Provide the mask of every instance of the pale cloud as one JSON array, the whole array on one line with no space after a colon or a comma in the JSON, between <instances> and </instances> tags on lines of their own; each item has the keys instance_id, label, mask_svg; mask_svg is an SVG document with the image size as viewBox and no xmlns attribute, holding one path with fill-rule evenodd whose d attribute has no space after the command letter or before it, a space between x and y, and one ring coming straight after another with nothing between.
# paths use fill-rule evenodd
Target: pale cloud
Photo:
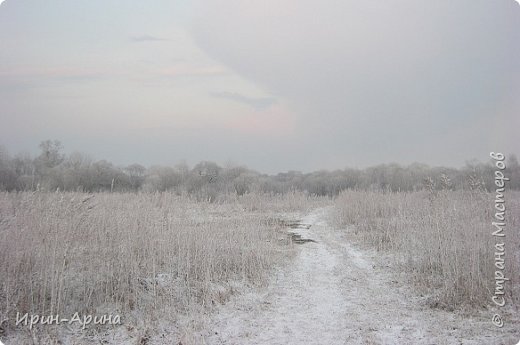
<instances>
[{"instance_id":1,"label":"pale cloud","mask_svg":"<svg viewBox=\"0 0 520 345\"><path fill-rule=\"evenodd\" d=\"M167 77L201 77L220 76L229 73L227 69L221 66L199 66L187 64L179 64L171 67L165 68L157 72L159 75Z\"/></svg>"},{"instance_id":2,"label":"pale cloud","mask_svg":"<svg viewBox=\"0 0 520 345\"><path fill-rule=\"evenodd\" d=\"M263 171L330 169L395 161L402 163L421 161L432 164L462 165L469 158L487 159L487 151L518 152L517 133L520 109L520 12L514 1L462 0L458 1L404 0L371 1L361 0L265 0L256 2L236 0L205 0L183 1L156 0L153 6L140 1L77 1L9 1L0 10L0 124L0 143L12 151L37 150L40 139L59 138L68 149L83 151L120 163L164 164L184 158L191 160L233 160Z\"/></svg>"},{"instance_id":3,"label":"pale cloud","mask_svg":"<svg viewBox=\"0 0 520 345\"><path fill-rule=\"evenodd\" d=\"M166 39L150 35L141 35L139 36L134 36L130 39L134 42L159 42L168 41L170 40Z\"/></svg>"},{"instance_id":4,"label":"pale cloud","mask_svg":"<svg viewBox=\"0 0 520 345\"><path fill-rule=\"evenodd\" d=\"M268 108L256 109L254 113L245 113L230 120L222 123L224 128L226 128L241 132L246 134L255 135L259 138L263 136L265 139L275 137L294 138L296 130L296 125L297 117L291 109L285 105L277 104Z\"/></svg>"},{"instance_id":5,"label":"pale cloud","mask_svg":"<svg viewBox=\"0 0 520 345\"><path fill-rule=\"evenodd\" d=\"M197 42L210 56L289 104L298 116L302 147L317 168L324 154L339 157L337 165L363 165L392 161L404 163L423 161L434 164L460 165L464 163L461 157L486 159L486 152L498 145L506 152L518 152L518 145L509 128L520 112L515 96L520 90L520 13L512 2L467 1L395 0L379 2L356 0L330 0L318 3L308 0L269 0L245 3L239 0L197 1L197 10L192 32ZM500 134L489 134L482 122L500 128ZM499 106L503 111L500 122L495 121Z\"/></svg>"},{"instance_id":6,"label":"pale cloud","mask_svg":"<svg viewBox=\"0 0 520 345\"><path fill-rule=\"evenodd\" d=\"M211 92L210 95L214 97L225 99L244 104L249 106L257 110L262 110L266 109L270 107L278 101L272 97L252 97L246 96L236 92L229 92L225 91L223 92Z\"/></svg>"},{"instance_id":7,"label":"pale cloud","mask_svg":"<svg viewBox=\"0 0 520 345\"><path fill-rule=\"evenodd\" d=\"M23 78L27 77L42 78L86 78L97 77L106 74L106 71L103 71L94 69L59 67L55 67L33 68L27 67L29 68L4 69L0 69L0 77Z\"/></svg>"}]
</instances>

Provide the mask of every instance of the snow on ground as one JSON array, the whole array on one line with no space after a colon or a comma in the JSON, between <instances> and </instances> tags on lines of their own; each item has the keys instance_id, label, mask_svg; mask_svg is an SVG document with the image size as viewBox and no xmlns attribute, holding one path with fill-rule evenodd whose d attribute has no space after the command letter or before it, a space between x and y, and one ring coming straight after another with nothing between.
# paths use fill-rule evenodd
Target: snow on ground
<instances>
[{"instance_id":1,"label":"snow on ground","mask_svg":"<svg viewBox=\"0 0 520 345\"><path fill-rule=\"evenodd\" d=\"M386 345L427 344L516 344L520 336L520 329L511 327L502 329L496 329L486 317L465 319L452 313L432 309L420 304L412 292L406 294L407 289L393 281L391 273L378 268L374 254L356 248L348 243L342 231L336 231L327 224L327 207L315 211L302 219L302 226L293 230L303 237L316 241L299 245L300 251L293 263L278 270L264 293L251 292L239 296L217 309L206 328L199 338L204 344L267 344L271 345L282 344L382 344Z\"/></svg>"},{"instance_id":2,"label":"snow on ground","mask_svg":"<svg viewBox=\"0 0 520 345\"><path fill-rule=\"evenodd\" d=\"M509 320L506 327L500 330L490 323L491 311L484 312L482 316L469 318L444 311L430 309L404 282L399 280L382 257L376 252L361 249L350 243L347 232L333 229L327 222L330 208L321 208L302 218L299 228L290 230L300 235L302 239L310 239L314 241L298 245L298 255L275 272L268 286L262 290L245 287L227 303L216 307L210 315L201 316L202 312L195 312L174 321L166 320L149 334L144 324L132 331L124 327L118 327L104 335L95 336L96 343L164 345L169 344L248 345L259 344L266 345L317 344L324 345L347 344L388 345L514 345L520 338L520 320ZM93 344L82 332L68 335L61 340L61 344ZM27 343L44 344L52 342L36 341ZM6 344L22 344L22 342L14 341Z\"/></svg>"}]
</instances>

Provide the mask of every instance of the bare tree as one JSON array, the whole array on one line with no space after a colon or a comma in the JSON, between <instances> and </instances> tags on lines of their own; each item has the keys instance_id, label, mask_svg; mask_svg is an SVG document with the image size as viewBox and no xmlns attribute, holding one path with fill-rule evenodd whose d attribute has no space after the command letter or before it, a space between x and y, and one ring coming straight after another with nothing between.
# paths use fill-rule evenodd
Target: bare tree
<instances>
[{"instance_id":1,"label":"bare tree","mask_svg":"<svg viewBox=\"0 0 520 345\"><path fill-rule=\"evenodd\" d=\"M138 190L142 185L144 181L146 169L145 167L139 164L133 164L128 166L124 169L124 170L127 175L128 175L130 184L134 190Z\"/></svg>"}]
</instances>

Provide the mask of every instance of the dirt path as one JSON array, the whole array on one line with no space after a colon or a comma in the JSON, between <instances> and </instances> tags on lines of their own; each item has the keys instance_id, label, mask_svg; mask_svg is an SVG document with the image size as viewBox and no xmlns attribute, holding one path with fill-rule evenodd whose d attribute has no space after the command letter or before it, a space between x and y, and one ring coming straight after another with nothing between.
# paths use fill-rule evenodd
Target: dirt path
<instances>
[{"instance_id":1,"label":"dirt path","mask_svg":"<svg viewBox=\"0 0 520 345\"><path fill-rule=\"evenodd\" d=\"M516 344L511 331L497 329L486 319L463 319L446 312L432 310L417 303L417 299L408 296L401 285L392 281L391 274L375 266L370 254L350 246L340 231L335 231L326 223L328 209L318 209L301 220L302 226L295 230L300 236L317 241L301 244L300 252L294 263L277 272L264 295L253 293L240 296L220 308L215 314L204 340L205 344L328 344L399 344Z\"/></svg>"}]
</instances>

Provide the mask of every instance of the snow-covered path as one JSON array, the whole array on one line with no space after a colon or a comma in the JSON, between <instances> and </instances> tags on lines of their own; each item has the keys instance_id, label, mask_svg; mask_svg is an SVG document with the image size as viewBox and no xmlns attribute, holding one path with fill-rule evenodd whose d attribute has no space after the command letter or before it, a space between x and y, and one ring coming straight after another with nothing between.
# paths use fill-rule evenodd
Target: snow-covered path
<instances>
[{"instance_id":1,"label":"snow-covered path","mask_svg":"<svg viewBox=\"0 0 520 345\"><path fill-rule=\"evenodd\" d=\"M376 267L366 253L348 244L341 232L333 230L326 222L328 209L324 208L315 211L302 219L302 226L295 230L300 236L317 241L302 244L298 256L293 263L278 271L264 294L251 293L240 296L221 307L214 315L207 333L203 336L205 344L285 344L399 344L513 344L511 333L507 334L495 328L486 320L463 320L447 312L435 311L420 306L398 288L399 284L393 284L390 274Z\"/></svg>"}]
</instances>

